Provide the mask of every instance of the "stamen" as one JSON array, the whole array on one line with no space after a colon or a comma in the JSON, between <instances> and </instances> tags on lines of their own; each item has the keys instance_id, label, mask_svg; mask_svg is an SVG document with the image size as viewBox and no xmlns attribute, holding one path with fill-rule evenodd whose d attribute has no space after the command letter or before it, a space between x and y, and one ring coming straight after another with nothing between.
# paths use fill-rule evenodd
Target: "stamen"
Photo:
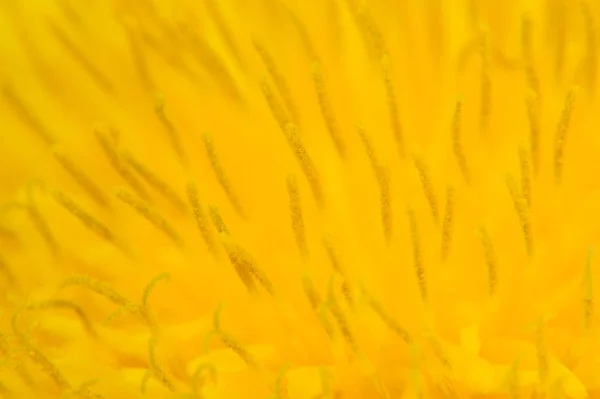
<instances>
[{"instance_id":1,"label":"stamen","mask_svg":"<svg viewBox=\"0 0 600 399\"><path fill-rule=\"evenodd\" d=\"M530 172L529 159L527 150L523 146L519 150L519 156L521 176L521 189L525 200L528 206L531 207L531 189Z\"/></svg>"},{"instance_id":2,"label":"stamen","mask_svg":"<svg viewBox=\"0 0 600 399\"><path fill-rule=\"evenodd\" d=\"M319 294L316 290L312 281L308 275L304 274L302 277L302 285L304 292L308 299L311 306L314 311L318 311L317 310L322 301Z\"/></svg>"},{"instance_id":3,"label":"stamen","mask_svg":"<svg viewBox=\"0 0 600 399\"><path fill-rule=\"evenodd\" d=\"M323 239L323 245L327 253L329 259L331 263L333 270L341 275L345 275L343 270L337 254L334 247L330 236L326 235Z\"/></svg>"},{"instance_id":4,"label":"stamen","mask_svg":"<svg viewBox=\"0 0 600 399\"><path fill-rule=\"evenodd\" d=\"M52 255L56 257L60 251L59 246L46 220L39 211L34 205L29 205L27 209L30 217L36 229L42 237L50 249Z\"/></svg>"},{"instance_id":5,"label":"stamen","mask_svg":"<svg viewBox=\"0 0 600 399\"><path fill-rule=\"evenodd\" d=\"M182 166L187 169L189 165L187 156L184 149L180 134L166 114L165 109L165 102L163 94L158 94L155 99L155 112L161 124L167 133L170 142Z\"/></svg>"},{"instance_id":6,"label":"stamen","mask_svg":"<svg viewBox=\"0 0 600 399\"><path fill-rule=\"evenodd\" d=\"M69 399L71 397L83 397L88 398L101 399L102 397L101 395L93 393L89 388L99 381L95 378L94 380L86 381L82 383L75 389L73 389L71 393L65 395L65 399Z\"/></svg>"},{"instance_id":7,"label":"stamen","mask_svg":"<svg viewBox=\"0 0 600 399\"><path fill-rule=\"evenodd\" d=\"M217 207L213 205L209 207L209 216L211 220L211 221L219 234L222 234L229 235L229 231L222 218L219 210L218 207Z\"/></svg>"},{"instance_id":8,"label":"stamen","mask_svg":"<svg viewBox=\"0 0 600 399\"><path fill-rule=\"evenodd\" d=\"M329 311L328 304L324 302L318 304L316 309L314 309L317 315L320 324L323 329L331 340L333 340L335 336L334 328L330 320L329 316L330 312Z\"/></svg>"},{"instance_id":9,"label":"stamen","mask_svg":"<svg viewBox=\"0 0 600 399\"><path fill-rule=\"evenodd\" d=\"M447 258L449 253L453 230L454 212L454 190L452 186L449 186L447 190L446 197L446 201L445 212L442 227L442 234L441 257L442 261L445 261Z\"/></svg>"},{"instance_id":10,"label":"stamen","mask_svg":"<svg viewBox=\"0 0 600 399\"><path fill-rule=\"evenodd\" d=\"M428 301L428 296L425 272L422 257L421 247L416 216L413 210L409 209L408 212L409 225L413 249L413 264L416 274L422 302L427 303Z\"/></svg>"},{"instance_id":11,"label":"stamen","mask_svg":"<svg viewBox=\"0 0 600 399\"><path fill-rule=\"evenodd\" d=\"M46 220L35 204L34 191L37 188L45 192L45 186L43 182L38 180L33 180L27 183L26 188L27 203L22 207L27 210L27 212L38 233L41 235L54 257L58 256L59 252L59 246ZM21 205L17 204L15 205L19 207Z\"/></svg>"},{"instance_id":12,"label":"stamen","mask_svg":"<svg viewBox=\"0 0 600 399\"><path fill-rule=\"evenodd\" d=\"M217 247L211 231L210 230L210 226L205 214L199 202L197 188L193 182L189 182L187 186L187 196L197 225L201 235L210 253L215 256L217 252Z\"/></svg>"},{"instance_id":13,"label":"stamen","mask_svg":"<svg viewBox=\"0 0 600 399\"><path fill-rule=\"evenodd\" d=\"M255 41L254 42L254 47L260 57L276 87L284 103L287 110L291 116L291 122L299 125L299 120L297 108L292 98L290 89L285 78L278 69L271 55L262 45Z\"/></svg>"},{"instance_id":14,"label":"stamen","mask_svg":"<svg viewBox=\"0 0 600 399\"><path fill-rule=\"evenodd\" d=\"M152 279L148 285L145 288L142 295L141 306L144 309L148 309L148 300L151 293L158 283L162 281L166 283L170 282L172 276L168 273L161 273Z\"/></svg>"},{"instance_id":15,"label":"stamen","mask_svg":"<svg viewBox=\"0 0 600 399\"><path fill-rule=\"evenodd\" d=\"M372 145L367 135L364 124L360 123L357 126L357 131L367 154L372 169L377 181L380 191L380 211L383 230L386 243L389 245L391 241L392 233L392 218L391 195L389 176L388 170L380 164L375 153Z\"/></svg>"},{"instance_id":16,"label":"stamen","mask_svg":"<svg viewBox=\"0 0 600 399\"><path fill-rule=\"evenodd\" d=\"M210 134L206 133L203 136L204 145L213 171L219 183L233 207L241 218L245 218L245 212L240 202L239 198L235 192L221 164L214 146L213 138Z\"/></svg>"},{"instance_id":17,"label":"stamen","mask_svg":"<svg viewBox=\"0 0 600 399\"><path fill-rule=\"evenodd\" d=\"M75 181L97 204L103 207L108 207L109 205L105 196L97 185L78 167L77 167L67 155L56 147L54 150L54 155L58 162Z\"/></svg>"},{"instance_id":18,"label":"stamen","mask_svg":"<svg viewBox=\"0 0 600 399\"><path fill-rule=\"evenodd\" d=\"M220 316L222 312L222 306L219 306L213 317L214 331L219 337L223 344L239 356L246 364L252 368L257 368L258 364L253 355L249 352L243 347L230 335L223 331L220 325Z\"/></svg>"},{"instance_id":19,"label":"stamen","mask_svg":"<svg viewBox=\"0 0 600 399\"><path fill-rule=\"evenodd\" d=\"M383 75L386 94L386 98L393 136L395 141L400 158L403 159L405 155L405 145L399 114L395 89L392 76L393 77L391 61L388 54L384 54L381 62L383 70Z\"/></svg>"},{"instance_id":20,"label":"stamen","mask_svg":"<svg viewBox=\"0 0 600 399\"><path fill-rule=\"evenodd\" d=\"M379 30L372 17L366 8L359 5L357 0L346 0L346 3L353 18L356 24L365 46L371 57L378 59L385 53L386 49L381 33Z\"/></svg>"},{"instance_id":21,"label":"stamen","mask_svg":"<svg viewBox=\"0 0 600 399\"><path fill-rule=\"evenodd\" d=\"M63 282L60 287L62 289L75 285L86 287L93 292L104 297L114 304L124 307L133 304L128 299L106 284L98 280L85 276L72 276Z\"/></svg>"},{"instance_id":22,"label":"stamen","mask_svg":"<svg viewBox=\"0 0 600 399\"><path fill-rule=\"evenodd\" d=\"M323 240L323 244L333 269L336 272L342 277L342 292L348 305L352 309L354 309L354 294L352 289L347 275L340 262L332 241L329 236L325 236Z\"/></svg>"},{"instance_id":23,"label":"stamen","mask_svg":"<svg viewBox=\"0 0 600 399\"><path fill-rule=\"evenodd\" d=\"M429 172L427 166L421 158L417 156L413 156L414 163L419 175L423 189L430 207L433 218L436 225L440 224L439 223L439 212L436 198L431 181L429 177Z\"/></svg>"},{"instance_id":24,"label":"stamen","mask_svg":"<svg viewBox=\"0 0 600 399\"><path fill-rule=\"evenodd\" d=\"M376 177L380 167L380 164L370 139L367 135L365 127L362 122L357 125L357 131L369 160L369 162L374 174Z\"/></svg>"},{"instance_id":25,"label":"stamen","mask_svg":"<svg viewBox=\"0 0 600 399\"><path fill-rule=\"evenodd\" d=\"M297 180L295 176L289 175L287 179L287 188L289 199L289 206L291 217L292 226L295 238L301 257L304 262L308 261L309 255L308 247L306 238L306 234L303 215L302 213L301 198Z\"/></svg>"},{"instance_id":26,"label":"stamen","mask_svg":"<svg viewBox=\"0 0 600 399\"><path fill-rule=\"evenodd\" d=\"M221 235L223 245L232 265L235 269L242 281L251 293L257 292L254 283L254 279L271 295L275 294L273 285L264 272L259 268L257 263L251 255L243 248L231 240L226 234Z\"/></svg>"},{"instance_id":27,"label":"stamen","mask_svg":"<svg viewBox=\"0 0 600 399\"><path fill-rule=\"evenodd\" d=\"M494 296L497 286L497 259L495 251L490 237L486 229L483 227L479 229L478 233L484 252L485 261L488 271L488 291L490 296Z\"/></svg>"},{"instance_id":28,"label":"stamen","mask_svg":"<svg viewBox=\"0 0 600 399\"><path fill-rule=\"evenodd\" d=\"M139 196L149 202L149 196L146 191L137 179L123 163L115 147L115 138L118 134L118 132L110 127L108 132L104 132L99 129L95 129L94 133L98 141L110 164L113 168L130 187L134 189ZM109 137L109 133L112 137Z\"/></svg>"},{"instance_id":29,"label":"stamen","mask_svg":"<svg viewBox=\"0 0 600 399\"><path fill-rule=\"evenodd\" d=\"M184 202L176 192L169 186L167 182L163 180L159 177L145 165L137 159L128 151L122 151L120 153L123 160L129 164L133 170L137 173L152 187L166 199L176 208L184 213L186 207Z\"/></svg>"},{"instance_id":30,"label":"stamen","mask_svg":"<svg viewBox=\"0 0 600 399\"><path fill-rule=\"evenodd\" d=\"M439 339L435 334L427 333L426 336L428 342L433 350L435 355L448 370L452 370L452 364L449 359L446 350L442 346Z\"/></svg>"},{"instance_id":31,"label":"stamen","mask_svg":"<svg viewBox=\"0 0 600 399\"><path fill-rule=\"evenodd\" d=\"M64 392L71 390L71 385L56 366L38 349L32 345L28 338L18 329L18 319L24 308L21 309L16 311L12 317L11 324L13 332L19 343L23 348L26 354L34 363L38 364L41 368L54 382L61 391Z\"/></svg>"},{"instance_id":32,"label":"stamen","mask_svg":"<svg viewBox=\"0 0 600 399\"><path fill-rule=\"evenodd\" d=\"M381 192L380 193L380 198L381 218L384 236L386 244L390 246L392 235L393 224L392 217L392 205L391 192L389 178L389 173L387 169L383 167L380 167L378 173L377 172Z\"/></svg>"},{"instance_id":33,"label":"stamen","mask_svg":"<svg viewBox=\"0 0 600 399\"><path fill-rule=\"evenodd\" d=\"M7 85L2 85L1 90L3 95L8 102L15 114L48 146L53 145L55 142L54 134L49 131L35 114L31 112L29 108L13 89L13 88Z\"/></svg>"},{"instance_id":34,"label":"stamen","mask_svg":"<svg viewBox=\"0 0 600 399\"><path fill-rule=\"evenodd\" d=\"M321 65L315 62L312 68L312 77L320 108L326 127L339 155L343 159L345 159L346 153L346 146L342 139L339 125L335 116L335 115L324 79Z\"/></svg>"},{"instance_id":35,"label":"stamen","mask_svg":"<svg viewBox=\"0 0 600 399\"><path fill-rule=\"evenodd\" d=\"M156 211L150 208L150 206L142 200L134 197L134 195L123 189L118 189L115 196L134 209L149 222L173 241L177 246L181 247L183 246L183 242L176 230Z\"/></svg>"},{"instance_id":36,"label":"stamen","mask_svg":"<svg viewBox=\"0 0 600 399\"><path fill-rule=\"evenodd\" d=\"M152 376L162 385L172 392L176 392L175 386L173 381L168 377L163 368L159 365L157 361L155 352L156 340L152 337L149 341L148 348L150 369Z\"/></svg>"},{"instance_id":37,"label":"stamen","mask_svg":"<svg viewBox=\"0 0 600 399\"><path fill-rule=\"evenodd\" d=\"M286 126L289 122L288 117L285 110L282 105L278 102L266 80L262 80L260 86L261 86L261 90L273 117L279 126L281 130L285 133Z\"/></svg>"},{"instance_id":38,"label":"stamen","mask_svg":"<svg viewBox=\"0 0 600 399\"><path fill-rule=\"evenodd\" d=\"M64 281L59 288L62 289L75 285L82 286L90 290L95 293L104 297L111 302L119 306L116 311L110 314L104 322L105 325L113 321L116 317L121 315L126 312L134 315L140 319L150 330L153 336L158 336L158 328L148 305L148 298L151 292L158 282L171 279L169 273L162 273L151 280L144 290L141 303L137 305L106 284L98 280L85 276L72 276Z\"/></svg>"},{"instance_id":39,"label":"stamen","mask_svg":"<svg viewBox=\"0 0 600 399\"><path fill-rule=\"evenodd\" d=\"M537 176L539 169L540 147L539 141L540 141L539 112L539 102L535 93L529 91L526 96L526 103L530 134L529 139L529 145L530 145L534 176Z\"/></svg>"},{"instance_id":40,"label":"stamen","mask_svg":"<svg viewBox=\"0 0 600 399\"><path fill-rule=\"evenodd\" d=\"M0 333L0 353L6 358L5 363L12 367L16 373L29 388L33 388L34 384L33 380L31 376L27 370L22 366L22 364L16 361L17 355L23 351L23 349L18 347L18 338L15 346L13 335L8 337L8 334ZM27 334L23 334L26 338L27 338Z\"/></svg>"},{"instance_id":41,"label":"stamen","mask_svg":"<svg viewBox=\"0 0 600 399\"><path fill-rule=\"evenodd\" d=\"M231 336L223 332L220 332L219 336L223 344L237 355L251 368L257 368L258 364L254 358L254 356L250 354L250 352L242 346Z\"/></svg>"},{"instance_id":42,"label":"stamen","mask_svg":"<svg viewBox=\"0 0 600 399\"><path fill-rule=\"evenodd\" d=\"M169 283L171 279L171 274L164 272L154 277L143 290L140 305L127 306L124 308L120 308L124 311L128 311L139 316L148 327L153 337L159 337L159 328L155 319L155 317L148 303L149 298L154 289L159 282L164 281L165 283ZM121 311L118 309L117 313ZM119 314L114 314L115 316Z\"/></svg>"},{"instance_id":43,"label":"stamen","mask_svg":"<svg viewBox=\"0 0 600 399\"><path fill-rule=\"evenodd\" d=\"M576 87L570 90L567 96L564 107L562 111L556 134L554 156L554 161L555 183L560 184L562 177L564 159L565 143L572 115L573 110L578 93L578 88Z\"/></svg>"},{"instance_id":44,"label":"stamen","mask_svg":"<svg viewBox=\"0 0 600 399\"><path fill-rule=\"evenodd\" d=\"M134 303L130 303L126 305L118 308L107 316L104 321L103 325L107 326L111 324L114 320L126 314L130 314L134 315L140 319L144 324L148 326L152 333L151 336L156 336L153 322L147 319L145 314L142 313L140 306Z\"/></svg>"},{"instance_id":45,"label":"stamen","mask_svg":"<svg viewBox=\"0 0 600 399\"><path fill-rule=\"evenodd\" d=\"M116 95L114 87L112 84L102 73L83 53L60 27L49 21L49 29L55 37L67 51L74 60L92 79L104 92L112 96Z\"/></svg>"},{"instance_id":46,"label":"stamen","mask_svg":"<svg viewBox=\"0 0 600 399\"><path fill-rule=\"evenodd\" d=\"M89 318L81 307L74 303L69 301L63 300L49 300L47 301L41 302L29 305L28 305L23 309L30 310L60 309L68 309L74 312L84 328L88 334L89 334L93 337L97 337L97 333L92 323Z\"/></svg>"},{"instance_id":47,"label":"stamen","mask_svg":"<svg viewBox=\"0 0 600 399\"><path fill-rule=\"evenodd\" d=\"M470 184L470 174L465 155L464 150L462 143L461 137L462 113L462 99L458 99L455 110L452 123L452 135L453 151L457 161L459 167L464 179L467 184Z\"/></svg>"},{"instance_id":48,"label":"stamen","mask_svg":"<svg viewBox=\"0 0 600 399\"><path fill-rule=\"evenodd\" d=\"M369 293L363 287L362 292L363 297L366 301L369 306L375 312L388 328L397 335L404 341L408 344L412 343L412 338L406 329L402 326L384 309L382 304L378 301Z\"/></svg>"},{"instance_id":49,"label":"stamen","mask_svg":"<svg viewBox=\"0 0 600 399\"><path fill-rule=\"evenodd\" d=\"M525 241L526 249L528 256L532 256L533 252L533 242L531 222L526 200L520 193L514 180L511 175L507 175L506 182L513 204L521 225Z\"/></svg>"},{"instance_id":50,"label":"stamen","mask_svg":"<svg viewBox=\"0 0 600 399\"><path fill-rule=\"evenodd\" d=\"M102 239L116 246L120 246L115 236L110 229L86 212L71 198L64 193L58 190L54 190L52 195L56 202L74 216L90 231Z\"/></svg>"},{"instance_id":51,"label":"stamen","mask_svg":"<svg viewBox=\"0 0 600 399\"><path fill-rule=\"evenodd\" d=\"M292 150L310 186L318 206L321 207L324 205L324 200L322 187L318 172L299 135L297 127L291 123L286 125L286 127L284 131L288 144Z\"/></svg>"},{"instance_id":52,"label":"stamen","mask_svg":"<svg viewBox=\"0 0 600 399\"><path fill-rule=\"evenodd\" d=\"M343 280L341 287L342 293L345 299L347 304L351 310L355 310L354 295L353 291L347 278L348 277L342 276Z\"/></svg>"},{"instance_id":53,"label":"stamen","mask_svg":"<svg viewBox=\"0 0 600 399\"><path fill-rule=\"evenodd\" d=\"M350 327L350 325L347 319L339 305L335 297L333 288L335 275L331 278L328 289L327 302L328 308L331 314L335 320L342 335L347 344L349 345L352 350L354 354L358 355L360 353L357 341Z\"/></svg>"},{"instance_id":54,"label":"stamen","mask_svg":"<svg viewBox=\"0 0 600 399\"><path fill-rule=\"evenodd\" d=\"M146 395L147 390L147 386L149 381L152 377L152 372L149 370L148 370L144 373L140 386L140 393L141 391L142 395Z\"/></svg>"},{"instance_id":55,"label":"stamen","mask_svg":"<svg viewBox=\"0 0 600 399\"><path fill-rule=\"evenodd\" d=\"M254 261L248 263L248 268L254 279L258 281L260 285L262 285L265 290L270 296L275 296L276 292L275 291L274 286L263 270L258 267Z\"/></svg>"},{"instance_id":56,"label":"stamen","mask_svg":"<svg viewBox=\"0 0 600 399\"><path fill-rule=\"evenodd\" d=\"M202 354L207 355L209 354L212 341L215 336L220 329L220 315L225 304L224 302L220 302L217 308L213 314L213 324L214 328L205 334L201 351Z\"/></svg>"}]
</instances>

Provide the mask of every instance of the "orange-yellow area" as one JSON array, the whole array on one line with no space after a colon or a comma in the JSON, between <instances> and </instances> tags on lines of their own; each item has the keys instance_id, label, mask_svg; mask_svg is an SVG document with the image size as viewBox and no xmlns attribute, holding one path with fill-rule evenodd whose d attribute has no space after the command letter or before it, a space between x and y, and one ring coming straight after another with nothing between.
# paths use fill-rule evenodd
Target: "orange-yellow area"
<instances>
[{"instance_id":1,"label":"orange-yellow area","mask_svg":"<svg viewBox=\"0 0 600 399\"><path fill-rule=\"evenodd\" d=\"M600 4L593 0L429 0L113 0L0 1L0 210L0 398L229 398L233 399L400 398L600 398L600 327L594 290L600 268L594 249L600 242L600 111L598 95Z\"/></svg>"}]
</instances>

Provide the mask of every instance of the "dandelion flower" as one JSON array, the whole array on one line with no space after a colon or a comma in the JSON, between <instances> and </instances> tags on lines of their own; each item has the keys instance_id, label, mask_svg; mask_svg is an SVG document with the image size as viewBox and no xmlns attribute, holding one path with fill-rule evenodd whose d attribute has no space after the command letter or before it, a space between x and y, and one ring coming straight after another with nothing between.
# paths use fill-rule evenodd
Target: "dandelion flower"
<instances>
[{"instance_id":1,"label":"dandelion flower","mask_svg":"<svg viewBox=\"0 0 600 399\"><path fill-rule=\"evenodd\" d=\"M8 398L439 398L600 397L600 341L594 291L598 268L594 250L600 239L600 187L596 155L600 152L597 84L600 7L592 0L487 1L287 0L114 0L39 0L32 3L4 0L0 6L0 157L0 396Z\"/></svg>"}]
</instances>

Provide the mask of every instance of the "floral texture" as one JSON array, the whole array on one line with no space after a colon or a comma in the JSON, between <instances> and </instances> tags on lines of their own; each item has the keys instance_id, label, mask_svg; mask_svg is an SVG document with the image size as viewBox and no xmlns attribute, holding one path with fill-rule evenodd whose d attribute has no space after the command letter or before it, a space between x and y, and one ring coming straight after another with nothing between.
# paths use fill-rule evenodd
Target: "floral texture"
<instances>
[{"instance_id":1,"label":"floral texture","mask_svg":"<svg viewBox=\"0 0 600 399\"><path fill-rule=\"evenodd\" d=\"M600 241L600 138L600 104L597 93L600 5L596 0L302 0L1 0L0 5L0 331L0 398L229 398L233 399L468 398L600 398L600 331L594 289L599 272L593 249Z\"/></svg>"}]
</instances>

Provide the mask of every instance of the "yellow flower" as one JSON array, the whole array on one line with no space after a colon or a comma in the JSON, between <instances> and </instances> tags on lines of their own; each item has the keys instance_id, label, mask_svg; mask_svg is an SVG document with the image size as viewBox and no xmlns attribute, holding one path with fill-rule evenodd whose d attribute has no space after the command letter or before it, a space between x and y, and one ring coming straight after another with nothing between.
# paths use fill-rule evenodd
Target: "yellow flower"
<instances>
[{"instance_id":1,"label":"yellow flower","mask_svg":"<svg viewBox=\"0 0 600 399\"><path fill-rule=\"evenodd\" d=\"M4 0L0 6L0 166L0 292L0 396L10 398L478 398L561 397L579 399L600 395L600 346L594 290L598 269L593 250L600 238L597 88L599 7L596 1L378 0L117 0L113 1L39 0L33 2Z\"/></svg>"}]
</instances>

